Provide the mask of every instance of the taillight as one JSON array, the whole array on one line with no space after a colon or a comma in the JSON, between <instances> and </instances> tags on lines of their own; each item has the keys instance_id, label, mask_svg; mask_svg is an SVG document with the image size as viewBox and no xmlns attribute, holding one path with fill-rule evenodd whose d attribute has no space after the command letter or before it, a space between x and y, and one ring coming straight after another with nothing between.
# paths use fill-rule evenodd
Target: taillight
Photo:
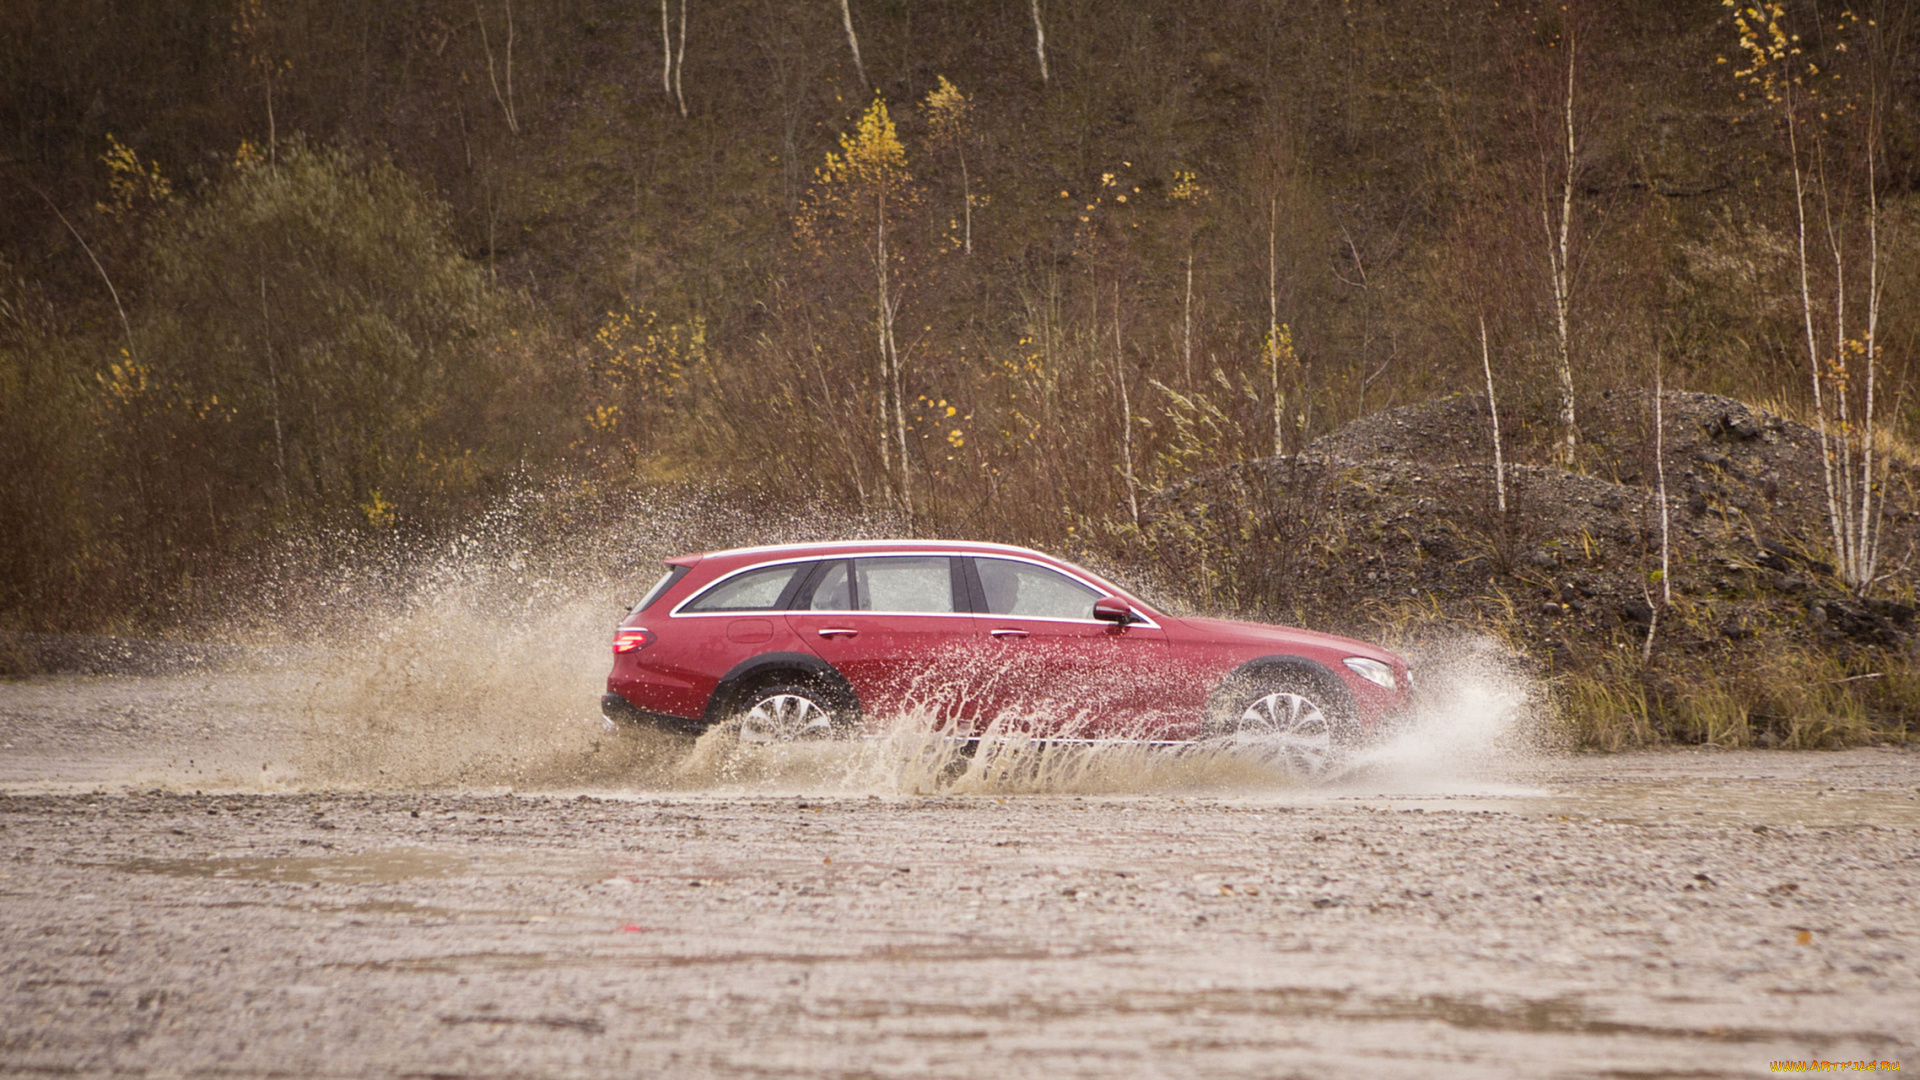
<instances>
[{"instance_id":1,"label":"taillight","mask_svg":"<svg viewBox=\"0 0 1920 1080\"><path fill-rule=\"evenodd\" d=\"M637 627L622 627L617 630L613 644L613 653L618 654L630 653L645 648L655 640L655 635L648 629Z\"/></svg>"}]
</instances>

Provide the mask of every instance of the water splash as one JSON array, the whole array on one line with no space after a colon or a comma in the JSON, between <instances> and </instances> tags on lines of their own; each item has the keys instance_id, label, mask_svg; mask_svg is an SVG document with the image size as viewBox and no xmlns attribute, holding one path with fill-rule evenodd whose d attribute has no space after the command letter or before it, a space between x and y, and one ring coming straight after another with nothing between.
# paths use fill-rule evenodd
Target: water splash
<instances>
[{"instance_id":1,"label":"water splash","mask_svg":"<svg viewBox=\"0 0 1920 1080\"><path fill-rule=\"evenodd\" d=\"M306 655L297 711L299 751L291 785L340 789L617 791L660 790L805 794L1200 794L1283 796L1310 788L1285 769L1221 746L1158 747L1103 740L1093 745L1036 743L1021 732L1060 727L1076 696L1055 686L1044 716L1006 716L973 750L933 724L926 708L887 719L867 739L751 745L723 727L696 739L605 722L596 707L609 664L608 637L629 601L650 585L662 558L688 550L889 533L889 522L759 510L680 499L643 500L577 527L555 526L555 507L523 495L505 503L459 536L418 551L385 552L342 568L324 606L326 634ZM1543 694L1510 657L1484 639L1459 639L1409 650L1422 679L1415 714L1384 740L1361 750L1311 790L1382 793L1445 793L1513 774L1530 755ZM969 685L915 695L932 702L979 689Z\"/></svg>"},{"instance_id":2,"label":"water splash","mask_svg":"<svg viewBox=\"0 0 1920 1080\"><path fill-rule=\"evenodd\" d=\"M1487 637L1472 635L1432 640L1407 650L1407 657L1419 680L1411 713L1383 739L1353 755L1331 785L1344 792L1379 794L1463 794L1487 792L1488 785L1526 777L1532 771L1544 746L1548 706L1544 683L1530 675L1521 659Z\"/></svg>"}]
</instances>

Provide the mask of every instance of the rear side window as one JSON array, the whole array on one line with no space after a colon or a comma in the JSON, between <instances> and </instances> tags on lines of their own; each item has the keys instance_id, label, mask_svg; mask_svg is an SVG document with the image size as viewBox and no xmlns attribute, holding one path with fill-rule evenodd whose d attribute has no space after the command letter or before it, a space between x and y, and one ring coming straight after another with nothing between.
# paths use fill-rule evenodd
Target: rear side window
<instances>
[{"instance_id":1,"label":"rear side window","mask_svg":"<svg viewBox=\"0 0 1920 1080\"><path fill-rule=\"evenodd\" d=\"M951 560L945 556L863 558L854 560L858 609L866 611L906 613L949 613L955 611Z\"/></svg>"},{"instance_id":2,"label":"rear side window","mask_svg":"<svg viewBox=\"0 0 1920 1080\"><path fill-rule=\"evenodd\" d=\"M820 611L847 611L853 609L850 587L851 578L848 571L849 563L843 559L829 564L813 588L811 598L805 605L806 609Z\"/></svg>"},{"instance_id":3,"label":"rear side window","mask_svg":"<svg viewBox=\"0 0 1920 1080\"><path fill-rule=\"evenodd\" d=\"M684 565L669 564L667 571L647 593L632 610L637 613L645 610L658 600L687 574L692 567Z\"/></svg>"},{"instance_id":4,"label":"rear side window","mask_svg":"<svg viewBox=\"0 0 1920 1080\"><path fill-rule=\"evenodd\" d=\"M749 570L727 579L709 589L681 610L691 613L777 610L793 576L807 564L782 564Z\"/></svg>"},{"instance_id":5,"label":"rear side window","mask_svg":"<svg viewBox=\"0 0 1920 1080\"><path fill-rule=\"evenodd\" d=\"M1028 563L996 558L977 558L975 565L985 597L988 612L993 614L1047 618L1092 620L1092 605L1102 594L1083 584L1055 571Z\"/></svg>"}]
</instances>

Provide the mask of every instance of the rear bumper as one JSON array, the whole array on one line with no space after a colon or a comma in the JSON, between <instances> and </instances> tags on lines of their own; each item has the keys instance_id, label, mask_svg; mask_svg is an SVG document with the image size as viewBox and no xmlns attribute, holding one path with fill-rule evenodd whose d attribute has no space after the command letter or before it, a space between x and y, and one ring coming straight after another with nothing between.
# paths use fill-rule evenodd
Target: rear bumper
<instances>
[{"instance_id":1,"label":"rear bumper","mask_svg":"<svg viewBox=\"0 0 1920 1080\"><path fill-rule=\"evenodd\" d=\"M638 708L617 693L608 692L601 695L601 711L603 716L615 722L646 726L683 734L698 735L707 730L710 725L706 720L685 718Z\"/></svg>"}]
</instances>

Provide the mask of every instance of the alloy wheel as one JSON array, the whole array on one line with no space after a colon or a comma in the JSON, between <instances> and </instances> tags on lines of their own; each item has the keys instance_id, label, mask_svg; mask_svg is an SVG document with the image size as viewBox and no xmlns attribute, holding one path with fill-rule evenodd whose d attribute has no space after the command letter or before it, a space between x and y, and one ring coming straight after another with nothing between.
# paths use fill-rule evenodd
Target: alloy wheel
<instances>
[{"instance_id":1,"label":"alloy wheel","mask_svg":"<svg viewBox=\"0 0 1920 1080\"><path fill-rule=\"evenodd\" d=\"M1229 741L1235 748L1249 751L1300 776L1320 776L1332 764L1334 747L1333 723L1320 706L1308 697L1288 691L1276 691L1257 698L1246 707Z\"/></svg>"},{"instance_id":2,"label":"alloy wheel","mask_svg":"<svg viewBox=\"0 0 1920 1080\"><path fill-rule=\"evenodd\" d=\"M830 738L832 733L832 718L830 713L808 696L788 692L776 692L761 697L741 715L739 737L743 742L766 743Z\"/></svg>"}]
</instances>

